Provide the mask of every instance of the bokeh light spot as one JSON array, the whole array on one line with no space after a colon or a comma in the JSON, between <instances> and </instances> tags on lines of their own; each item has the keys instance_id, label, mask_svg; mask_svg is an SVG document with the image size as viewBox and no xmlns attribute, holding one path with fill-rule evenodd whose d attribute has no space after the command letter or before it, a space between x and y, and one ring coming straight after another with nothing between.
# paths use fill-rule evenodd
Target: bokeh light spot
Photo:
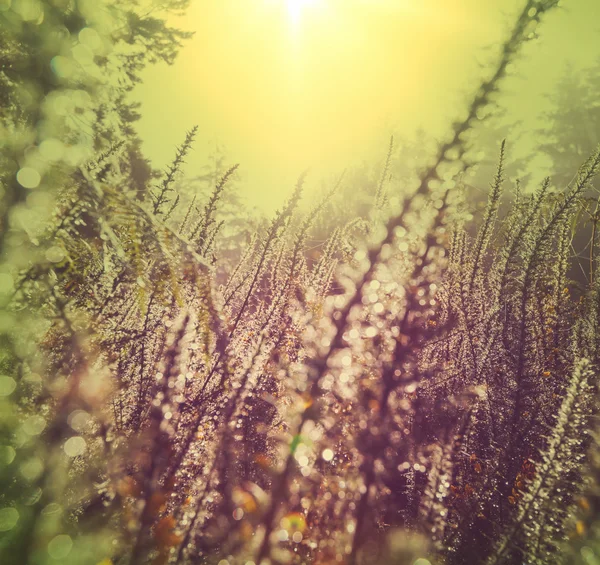
<instances>
[{"instance_id":1,"label":"bokeh light spot","mask_svg":"<svg viewBox=\"0 0 600 565\"><path fill-rule=\"evenodd\" d=\"M38 415L34 415L26 419L23 424L23 431L27 434L31 436L40 435L46 426L46 422L43 417Z\"/></svg>"},{"instance_id":2,"label":"bokeh light spot","mask_svg":"<svg viewBox=\"0 0 600 565\"><path fill-rule=\"evenodd\" d=\"M62 534L55 537L49 542L48 547L48 554L54 559L63 559L68 556L71 551L73 544L71 537L64 534Z\"/></svg>"},{"instance_id":3,"label":"bokeh light spot","mask_svg":"<svg viewBox=\"0 0 600 565\"><path fill-rule=\"evenodd\" d=\"M41 181L41 177L39 173L36 169L29 167L22 167L17 173L17 180L21 186L25 187L23 188L33 189L38 187Z\"/></svg>"},{"instance_id":4,"label":"bokeh light spot","mask_svg":"<svg viewBox=\"0 0 600 565\"><path fill-rule=\"evenodd\" d=\"M21 465L20 468L21 475L27 480L34 481L40 477L44 470L43 462L37 457L32 457Z\"/></svg>"},{"instance_id":5,"label":"bokeh light spot","mask_svg":"<svg viewBox=\"0 0 600 565\"><path fill-rule=\"evenodd\" d=\"M16 388L16 380L9 376L0 376L0 397L6 397L13 393Z\"/></svg>"},{"instance_id":6,"label":"bokeh light spot","mask_svg":"<svg viewBox=\"0 0 600 565\"><path fill-rule=\"evenodd\" d=\"M63 157L64 153L64 147L63 143L59 140L54 138L44 140L39 147L40 154L45 160L50 161L58 161Z\"/></svg>"},{"instance_id":7,"label":"bokeh light spot","mask_svg":"<svg viewBox=\"0 0 600 565\"><path fill-rule=\"evenodd\" d=\"M3 532L9 531L13 529L17 523L19 518L19 514L16 508L11 507L8 507L0 509L0 531Z\"/></svg>"},{"instance_id":8,"label":"bokeh light spot","mask_svg":"<svg viewBox=\"0 0 600 565\"><path fill-rule=\"evenodd\" d=\"M58 263L62 261L65 257L65 252L61 247L57 246L52 246L46 251L45 255L47 260L54 263Z\"/></svg>"},{"instance_id":9,"label":"bokeh light spot","mask_svg":"<svg viewBox=\"0 0 600 565\"><path fill-rule=\"evenodd\" d=\"M78 436L74 436L66 441L63 449L68 457L76 457L81 455L85 452L86 446L86 441L82 437Z\"/></svg>"},{"instance_id":10,"label":"bokeh light spot","mask_svg":"<svg viewBox=\"0 0 600 565\"><path fill-rule=\"evenodd\" d=\"M14 461L16 454L16 450L11 446L0 446L0 467L5 467L9 465Z\"/></svg>"},{"instance_id":11,"label":"bokeh light spot","mask_svg":"<svg viewBox=\"0 0 600 565\"><path fill-rule=\"evenodd\" d=\"M72 75L74 70L74 66L72 60L66 57L58 55L58 56L53 57L50 63L51 68L55 75L60 78L68 78Z\"/></svg>"}]
</instances>

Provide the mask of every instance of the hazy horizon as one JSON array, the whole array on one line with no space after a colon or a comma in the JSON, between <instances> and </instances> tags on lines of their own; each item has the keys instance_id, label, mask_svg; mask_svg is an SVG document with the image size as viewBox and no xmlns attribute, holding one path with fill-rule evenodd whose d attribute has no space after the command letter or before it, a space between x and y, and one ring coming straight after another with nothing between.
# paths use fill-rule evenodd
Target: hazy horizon
<instances>
[{"instance_id":1,"label":"hazy horizon","mask_svg":"<svg viewBox=\"0 0 600 565\"><path fill-rule=\"evenodd\" d=\"M319 187L323 176L363 162L384 157L390 133L409 138L419 127L440 138L463 108L488 65L495 62L495 48L506 35L523 2L519 0L450 0L408 1L306 0L293 11L284 0L195 0L184 18L174 18L172 24L196 34L182 49L174 65L159 64L148 67L132 97L140 101L142 118L137 125L145 155L160 169L166 165L189 128L199 125L197 141L184 171L188 177L200 174L216 144L222 147L229 163L240 163L242 193L250 204L269 211L280 205L301 171L309 168L308 189ZM538 122L547 103L546 97L569 64L584 69L600 57L600 1L576 0L548 16L539 39L526 46L509 79L503 82L501 105L509 109L509 119L524 120L523 131L529 131Z\"/></svg>"}]
</instances>

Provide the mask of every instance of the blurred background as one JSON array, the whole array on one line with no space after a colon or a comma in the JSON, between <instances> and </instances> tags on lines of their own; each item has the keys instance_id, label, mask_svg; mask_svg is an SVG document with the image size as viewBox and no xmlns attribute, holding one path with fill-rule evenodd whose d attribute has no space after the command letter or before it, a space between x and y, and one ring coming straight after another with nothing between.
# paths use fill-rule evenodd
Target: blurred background
<instances>
[{"instance_id":1,"label":"blurred background","mask_svg":"<svg viewBox=\"0 0 600 565\"><path fill-rule=\"evenodd\" d=\"M198 141L185 169L191 177L203 175L221 156L225 163L241 162L239 192L248 204L269 213L282 204L299 173L309 168L307 190L319 191L323 179L347 169L381 164L386 156L390 135L395 134L395 157L403 157L403 144L422 147L442 139L498 56L498 47L523 4L522 0L270 0L195 0L185 15L170 22L194 33L172 66L163 63L147 67L132 97L141 103L141 119L137 124L144 152L155 167L164 168L187 130L198 124ZM541 146L550 143L557 128L566 128L584 144L598 128L598 102L581 100L582 95L594 97L589 81L600 83L600 2L596 0L570 0L546 19L539 39L527 45L502 86L497 115L480 134L476 157L493 164L501 138L508 137L509 158L516 162L510 172L534 183L551 172L557 158ZM489 171L471 181L486 191ZM574 148L570 168L578 167L580 151Z\"/></svg>"}]
</instances>

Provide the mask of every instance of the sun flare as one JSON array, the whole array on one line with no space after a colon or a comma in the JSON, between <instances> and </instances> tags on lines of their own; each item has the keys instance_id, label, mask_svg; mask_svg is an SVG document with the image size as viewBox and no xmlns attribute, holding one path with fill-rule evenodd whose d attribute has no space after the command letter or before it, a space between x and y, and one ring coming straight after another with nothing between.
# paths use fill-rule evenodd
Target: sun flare
<instances>
[{"instance_id":1,"label":"sun flare","mask_svg":"<svg viewBox=\"0 0 600 565\"><path fill-rule=\"evenodd\" d=\"M313 5L318 1L316 0L286 0L287 8L290 19L293 24L299 24L303 12L308 6Z\"/></svg>"}]
</instances>

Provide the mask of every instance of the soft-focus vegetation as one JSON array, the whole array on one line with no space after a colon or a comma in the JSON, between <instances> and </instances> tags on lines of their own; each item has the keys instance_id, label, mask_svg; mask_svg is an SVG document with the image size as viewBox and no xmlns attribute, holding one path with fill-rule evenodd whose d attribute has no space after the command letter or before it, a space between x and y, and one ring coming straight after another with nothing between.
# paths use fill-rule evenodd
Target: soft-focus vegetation
<instances>
[{"instance_id":1,"label":"soft-focus vegetation","mask_svg":"<svg viewBox=\"0 0 600 565\"><path fill-rule=\"evenodd\" d=\"M133 125L139 114L129 95L146 64L172 62L187 34L168 26L168 14L186 9L186 0L170 0L159 5L105 0L15 0L0 4L0 309L0 563L5 564L166 564L273 565L277 564L418 565L600 564L600 470L597 421L600 360L600 276L598 256L598 193L593 183L600 169L595 98L576 95L590 87L576 80L557 91L557 110L540 146L556 167L537 188L512 177L511 140L495 139L497 160L483 211L467 179L479 148L471 133L492 108L507 71L525 42L534 41L557 0L528 0L500 52L500 57L427 167L415 168L426 143L390 140L379 172L351 167L327 184L318 199L302 198L307 175L301 175L284 206L270 219L251 214L238 199L238 165L217 153L206 177L184 180L185 162L191 159L197 128L192 125L163 172L154 170L143 155ZM576 121L594 125L581 134Z\"/></svg>"}]
</instances>

